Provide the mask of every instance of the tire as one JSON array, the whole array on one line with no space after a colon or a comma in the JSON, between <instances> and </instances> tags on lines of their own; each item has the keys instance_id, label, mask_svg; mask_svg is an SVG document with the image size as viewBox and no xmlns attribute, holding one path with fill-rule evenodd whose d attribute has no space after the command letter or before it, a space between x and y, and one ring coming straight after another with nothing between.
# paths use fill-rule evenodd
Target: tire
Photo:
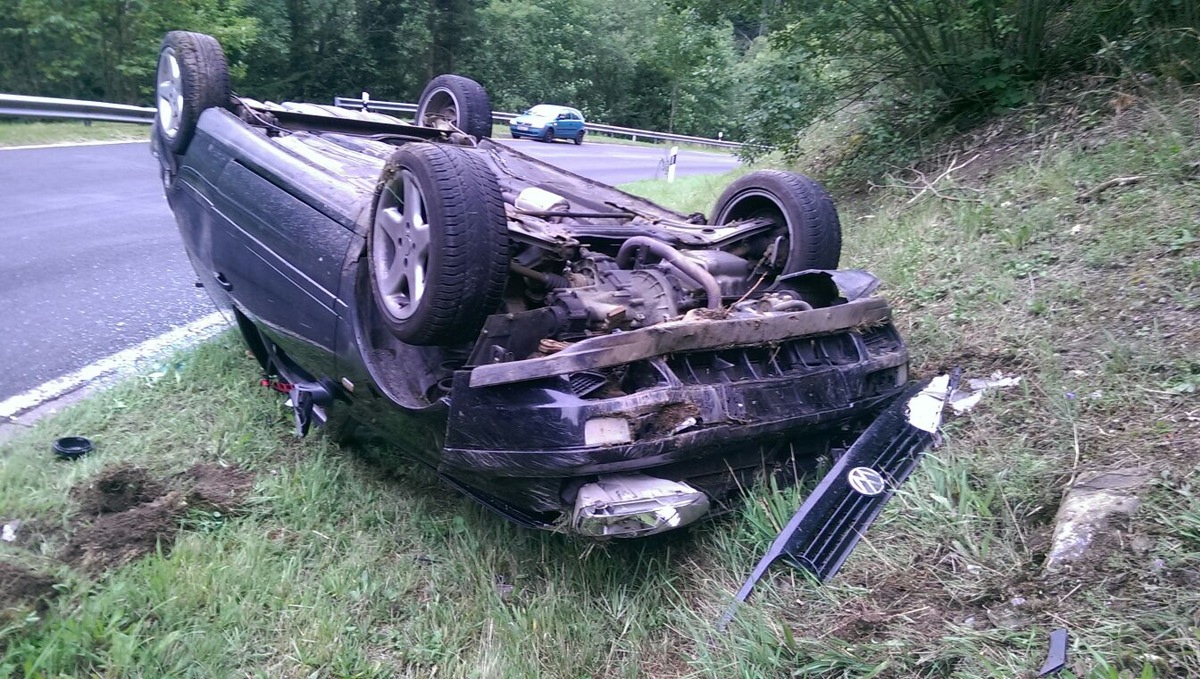
<instances>
[{"instance_id":1,"label":"tire","mask_svg":"<svg viewBox=\"0 0 1200 679\"><path fill-rule=\"evenodd\" d=\"M488 315L498 307L508 277L509 245L507 221L498 181L484 161L470 149L437 144L409 143L397 151L389 161L379 182L368 240L368 263L372 296L385 323L398 339L413 345L435 345L473 341Z\"/></svg>"},{"instance_id":2,"label":"tire","mask_svg":"<svg viewBox=\"0 0 1200 679\"><path fill-rule=\"evenodd\" d=\"M575 145L582 145L585 135L585 131L581 130L575 135L573 141Z\"/></svg>"},{"instance_id":3,"label":"tire","mask_svg":"<svg viewBox=\"0 0 1200 679\"><path fill-rule=\"evenodd\" d=\"M548 143L553 143L555 140L555 132L553 128L547 127L544 132L541 138L542 141Z\"/></svg>"},{"instance_id":4,"label":"tire","mask_svg":"<svg viewBox=\"0 0 1200 679\"><path fill-rule=\"evenodd\" d=\"M451 125L464 133L479 138L490 138L492 130L492 114L489 96L483 86L471 79L453 74L436 76L427 85L419 98L415 121L417 126L451 129Z\"/></svg>"},{"instance_id":5,"label":"tire","mask_svg":"<svg viewBox=\"0 0 1200 679\"><path fill-rule=\"evenodd\" d=\"M186 151L195 132L196 124L202 112L211 107L229 107L231 94L227 61L220 45L216 39L205 34L181 31L173 31L166 34L161 44L155 89L156 101L155 131L172 152L179 155Z\"/></svg>"},{"instance_id":6,"label":"tire","mask_svg":"<svg viewBox=\"0 0 1200 679\"><path fill-rule=\"evenodd\" d=\"M763 251L780 236L785 236L787 257L779 269L779 276L809 269L836 269L839 263L842 239L839 218L832 200L820 184L804 175L774 170L762 170L747 174L734 181L717 200L710 223L718 225L749 218L768 217L777 221L777 228L761 241L759 249ZM761 256L761 251L750 256Z\"/></svg>"}]
</instances>

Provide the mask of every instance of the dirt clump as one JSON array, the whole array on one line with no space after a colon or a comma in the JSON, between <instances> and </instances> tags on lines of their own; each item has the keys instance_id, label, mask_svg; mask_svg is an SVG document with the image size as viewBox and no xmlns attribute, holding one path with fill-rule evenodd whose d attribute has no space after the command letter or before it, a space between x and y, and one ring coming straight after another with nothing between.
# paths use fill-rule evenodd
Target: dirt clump
<instances>
[{"instance_id":1,"label":"dirt clump","mask_svg":"<svg viewBox=\"0 0 1200 679\"><path fill-rule=\"evenodd\" d=\"M213 510L231 514L243 503L253 485L254 475L241 467L199 463L168 480L156 478L143 468L130 465L119 465L72 489L71 495L82 507L77 515L81 525L73 534L60 555L63 561L89 571L98 572L124 564L159 550L164 554L168 554L181 527L181 521L190 509Z\"/></svg>"},{"instance_id":2,"label":"dirt clump","mask_svg":"<svg viewBox=\"0 0 1200 679\"><path fill-rule=\"evenodd\" d=\"M161 497L166 491L164 484L150 476L145 468L124 464L109 468L93 479L74 487L70 493L71 497L79 503L81 516L93 516L123 512Z\"/></svg>"},{"instance_id":3,"label":"dirt clump","mask_svg":"<svg viewBox=\"0 0 1200 679\"><path fill-rule=\"evenodd\" d=\"M640 425L640 435L647 437L657 437L671 434L676 428L688 425L688 419L695 423L695 419L700 413L699 408L691 403L666 405Z\"/></svg>"},{"instance_id":4,"label":"dirt clump","mask_svg":"<svg viewBox=\"0 0 1200 679\"><path fill-rule=\"evenodd\" d=\"M24 604L35 602L42 604L58 592L53 588L57 581L53 578L16 564L0 562L0 609L14 608Z\"/></svg>"},{"instance_id":5,"label":"dirt clump","mask_svg":"<svg viewBox=\"0 0 1200 679\"><path fill-rule=\"evenodd\" d=\"M82 527L70 540L62 556L64 561L88 570L102 570L120 565L141 557L160 548L164 554L168 553L179 530L179 520L187 509L182 492L173 491L153 501L119 513L102 515L89 526Z\"/></svg>"},{"instance_id":6,"label":"dirt clump","mask_svg":"<svg viewBox=\"0 0 1200 679\"><path fill-rule=\"evenodd\" d=\"M231 512L242 504L253 486L254 474L237 466L224 467L216 464L200 463L193 466L179 476L180 483L186 490L186 501L191 506L199 508L216 510L225 513Z\"/></svg>"}]
</instances>

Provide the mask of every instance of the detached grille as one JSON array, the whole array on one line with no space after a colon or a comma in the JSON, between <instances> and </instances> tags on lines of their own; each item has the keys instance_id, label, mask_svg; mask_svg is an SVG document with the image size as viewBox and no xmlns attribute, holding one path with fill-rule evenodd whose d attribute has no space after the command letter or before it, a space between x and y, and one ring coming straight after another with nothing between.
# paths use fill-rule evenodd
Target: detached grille
<instances>
[{"instance_id":1,"label":"detached grille","mask_svg":"<svg viewBox=\"0 0 1200 679\"><path fill-rule=\"evenodd\" d=\"M783 559L810 571L823 583L836 573L886 503L915 467L921 455L934 441L935 435L911 425L906 418L910 401L927 385L927 381L910 385L863 433L825 476L777 537L737 593L735 602L744 602L755 585L778 559ZM718 629L724 629L736 611L736 603L727 609L718 622Z\"/></svg>"},{"instance_id":2,"label":"detached grille","mask_svg":"<svg viewBox=\"0 0 1200 679\"><path fill-rule=\"evenodd\" d=\"M920 455L932 442L932 434L907 425L898 417L887 417L877 426L868 429L846 456L846 464L837 465L842 471L863 465L874 469L887 481L887 490L879 495L867 496L854 491L844 482L833 485L819 498L821 506L814 507L800 533L785 553L796 564L810 570L824 582L835 574L896 489L910 474L917 465Z\"/></svg>"}]
</instances>

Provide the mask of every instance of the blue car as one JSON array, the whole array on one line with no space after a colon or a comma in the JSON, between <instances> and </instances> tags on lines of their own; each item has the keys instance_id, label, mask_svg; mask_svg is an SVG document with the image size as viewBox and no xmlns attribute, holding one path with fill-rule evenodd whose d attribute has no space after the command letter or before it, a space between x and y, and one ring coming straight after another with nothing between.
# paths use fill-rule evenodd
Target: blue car
<instances>
[{"instance_id":1,"label":"blue car","mask_svg":"<svg viewBox=\"0 0 1200 679\"><path fill-rule=\"evenodd\" d=\"M510 122L510 130L513 138L529 137L551 143L556 139L569 139L577 145L582 144L586 133L584 117L579 110L564 106L540 104L531 108Z\"/></svg>"}]
</instances>

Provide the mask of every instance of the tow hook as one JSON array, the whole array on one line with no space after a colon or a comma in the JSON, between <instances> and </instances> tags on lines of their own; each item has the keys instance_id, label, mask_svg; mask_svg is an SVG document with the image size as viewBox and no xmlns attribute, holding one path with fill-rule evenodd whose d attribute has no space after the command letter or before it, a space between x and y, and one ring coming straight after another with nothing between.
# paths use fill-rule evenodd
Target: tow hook
<instances>
[{"instance_id":1,"label":"tow hook","mask_svg":"<svg viewBox=\"0 0 1200 679\"><path fill-rule=\"evenodd\" d=\"M319 427L324 427L327 422L326 408L333 403L333 393L331 389L321 382L294 383L288 393L296 427L295 433L297 437L304 437L308 432L312 423L316 422Z\"/></svg>"}]
</instances>

